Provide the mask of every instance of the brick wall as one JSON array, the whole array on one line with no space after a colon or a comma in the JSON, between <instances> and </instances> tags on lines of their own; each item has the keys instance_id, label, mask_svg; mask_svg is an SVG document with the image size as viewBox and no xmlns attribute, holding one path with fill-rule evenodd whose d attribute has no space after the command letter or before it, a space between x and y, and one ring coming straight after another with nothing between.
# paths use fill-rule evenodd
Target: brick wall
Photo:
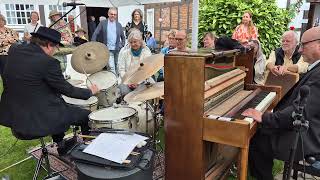
<instances>
[{"instance_id":1,"label":"brick wall","mask_svg":"<svg viewBox=\"0 0 320 180\"><path fill-rule=\"evenodd\" d=\"M157 40L162 42L163 43L166 39L168 34L171 29L182 30L186 30L190 33L191 33L192 23L192 0L181 0L181 2L177 3L171 3L153 4L145 5L145 14L147 11L147 9L154 9L154 20L155 32L154 36ZM160 24L159 20L160 16L162 18L162 22Z\"/></svg>"}]
</instances>

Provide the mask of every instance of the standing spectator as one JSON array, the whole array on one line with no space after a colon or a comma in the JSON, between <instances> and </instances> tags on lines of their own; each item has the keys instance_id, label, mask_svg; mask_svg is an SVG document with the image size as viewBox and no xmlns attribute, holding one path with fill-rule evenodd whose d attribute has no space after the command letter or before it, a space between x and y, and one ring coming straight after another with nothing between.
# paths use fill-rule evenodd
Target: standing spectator
<instances>
[{"instance_id":1,"label":"standing spectator","mask_svg":"<svg viewBox=\"0 0 320 180\"><path fill-rule=\"evenodd\" d=\"M95 16L94 18L94 16L90 16L88 20L88 36L90 41L92 38L92 36L96 28Z\"/></svg>"},{"instance_id":2,"label":"standing spectator","mask_svg":"<svg viewBox=\"0 0 320 180\"><path fill-rule=\"evenodd\" d=\"M75 33L80 27L79 26L75 24L74 20L74 16L72 15L68 15L68 22L69 28L73 36L74 37L75 37Z\"/></svg>"},{"instance_id":3,"label":"standing spectator","mask_svg":"<svg viewBox=\"0 0 320 180\"><path fill-rule=\"evenodd\" d=\"M68 26L64 20L62 18L61 20L52 26L51 28L56 30L61 33L61 35L62 41L61 41L63 45L71 45L73 42L73 37L71 32ZM51 20L51 24L55 23L61 16L61 13L56 10L52 10L49 15L49 19Z\"/></svg>"},{"instance_id":4,"label":"standing spectator","mask_svg":"<svg viewBox=\"0 0 320 180\"><path fill-rule=\"evenodd\" d=\"M252 20L252 16L251 12L247 11L245 11L242 17L242 21L240 25L237 26L232 36L232 38L239 41L242 45L246 46L250 40L258 40L258 31L257 27L253 24Z\"/></svg>"},{"instance_id":5,"label":"standing spectator","mask_svg":"<svg viewBox=\"0 0 320 180\"><path fill-rule=\"evenodd\" d=\"M139 9L135 9L132 13L131 18L132 16L132 18L131 22L128 22L125 28L126 37L128 38L128 36L130 33L131 29L136 28L134 29L138 29L141 32L143 40L144 39L145 39L146 32L149 30L147 30L147 26L143 21L143 15L141 10Z\"/></svg>"},{"instance_id":6,"label":"standing spectator","mask_svg":"<svg viewBox=\"0 0 320 180\"><path fill-rule=\"evenodd\" d=\"M107 46L110 51L110 57L114 57L112 62L112 58L109 59L109 64L111 68L115 73L117 75L119 75L118 64L118 58L120 49L125 45L125 39L124 34L122 29L122 25L118 22L117 21L117 9L115 8L110 8L108 11L108 19L106 20L101 21L97 27L92 37L92 41L97 41L97 37L100 36L102 37L102 42Z\"/></svg>"},{"instance_id":7,"label":"standing spectator","mask_svg":"<svg viewBox=\"0 0 320 180\"><path fill-rule=\"evenodd\" d=\"M206 32L204 35L203 41L204 47L205 48L214 49L215 47L215 42L216 38L214 34L211 32Z\"/></svg>"},{"instance_id":8,"label":"standing spectator","mask_svg":"<svg viewBox=\"0 0 320 180\"><path fill-rule=\"evenodd\" d=\"M156 38L152 37L152 34L149 30L146 34L146 43L149 48L153 54L154 52L155 54L156 47L157 49L157 44L155 39Z\"/></svg>"},{"instance_id":9,"label":"standing spectator","mask_svg":"<svg viewBox=\"0 0 320 180\"><path fill-rule=\"evenodd\" d=\"M24 35L23 39L25 42L29 42L31 37L31 34L30 33L36 32L41 25L42 27L42 24L38 23L39 19L39 15L38 12L34 11L32 11L30 17L30 23L25 26L24 31Z\"/></svg>"},{"instance_id":10,"label":"standing spectator","mask_svg":"<svg viewBox=\"0 0 320 180\"><path fill-rule=\"evenodd\" d=\"M5 66L7 59L8 53L10 46L18 41L18 34L13 30L9 28L5 27L6 23L6 21L5 17L1 14L0 15L0 75L2 76L4 66Z\"/></svg>"}]
</instances>

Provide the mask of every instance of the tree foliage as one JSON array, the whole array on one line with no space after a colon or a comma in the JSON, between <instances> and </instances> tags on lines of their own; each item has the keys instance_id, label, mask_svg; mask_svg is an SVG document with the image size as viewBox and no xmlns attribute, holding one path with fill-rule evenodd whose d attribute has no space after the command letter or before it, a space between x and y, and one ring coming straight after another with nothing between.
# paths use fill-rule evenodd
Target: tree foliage
<instances>
[{"instance_id":1,"label":"tree foliage","mask_svg":"<svg viewBox=\"0 0 320 180\"><path fill-rule=\"evenodd\" d=\"M222 35L226 35L231 37L234 30L236 26L240 24L242 18L243 12L248 10L252 12L253 16L252 18L254 23L258 29L259 37L264 53L268 56L272 50L279 46L281 36L284 31L288 30L287 26L291 19L290 15L288 10L284 9L278 8L274 0L200 0L199 19L199 39L203 39L203 32L213 32L218 36Z\"/></svg>"}]
</instances>

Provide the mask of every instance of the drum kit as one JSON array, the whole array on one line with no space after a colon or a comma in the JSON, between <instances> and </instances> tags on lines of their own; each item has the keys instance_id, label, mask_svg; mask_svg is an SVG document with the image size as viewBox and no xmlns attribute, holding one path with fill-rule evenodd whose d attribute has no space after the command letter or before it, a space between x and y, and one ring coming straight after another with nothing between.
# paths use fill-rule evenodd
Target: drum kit
<instances>
[{"instance_id":1,"label":"drum kit","mask_svg":"<svg viewBox=\"0 0 320 180\"><path fill-rule=\"evenodd\" d=\"M147 80L164 66L164 55L153 55L144 59L136 66L131 67L125 74L121 80L121 84L139 84L136 89L124 96L123 100L119 102L120 93L119 86L120 79L112 72L102 69L108 64L109 56L109 52L107 48L104 44L97 42L88 42L77 47L72 53L72 57L67 59L67 66L65 74L71 79L66 80L75 87L87 87L93 84L97 85L100 91L97 95L92 97L87 100L82 100L63 96L66 103L90 110L89 121L90 126L93 130L97 130L104 128L122 129L126 131L143 132L150 134L155 138L157 130L163 118L159 113L159 98L164 95L164 82L151 83Z\"/></svg>"}]
</instances>

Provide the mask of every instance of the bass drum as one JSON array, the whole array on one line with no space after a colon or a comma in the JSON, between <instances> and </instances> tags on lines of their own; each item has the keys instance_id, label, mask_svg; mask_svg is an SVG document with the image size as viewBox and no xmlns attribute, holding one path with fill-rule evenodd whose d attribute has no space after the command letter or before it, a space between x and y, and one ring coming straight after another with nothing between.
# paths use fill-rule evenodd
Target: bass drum
<instances>
[{"instance_id":1,"label":"bass drum","mask_svg":"<svg viewBox=\"0 0 320 180\"><path fill-rule=\"evenodd\" d=\"M146 104L141 102L134 102L124 105L121 106L123 107L129 107L133 108L137 111L138 115L138 122L137 131L140 132L147 133L150 135L154 134L153 133L154 125L154 123L152 119L152 114L150 110L148 110L148 132L146 130L146 122L147 124L146 115Z\"/></svg>"}]
</instances>

